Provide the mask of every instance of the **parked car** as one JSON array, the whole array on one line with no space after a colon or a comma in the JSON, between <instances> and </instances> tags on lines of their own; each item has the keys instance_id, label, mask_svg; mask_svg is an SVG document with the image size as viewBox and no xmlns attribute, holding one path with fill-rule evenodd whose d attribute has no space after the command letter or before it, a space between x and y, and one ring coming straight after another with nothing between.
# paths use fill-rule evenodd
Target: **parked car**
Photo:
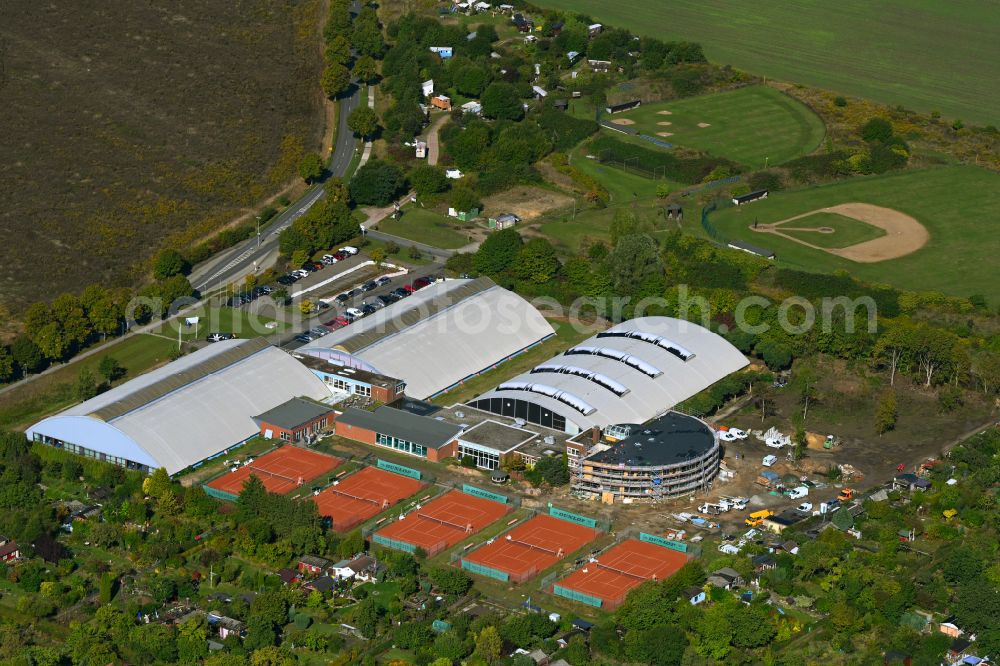
<instances>
[{"instance_id":1,"label":"parked car","mask_svg":"<svg viewBox=\"0 0 1000 666\"><path fill-rule=\"evenodd\" d=\"M766 467L770 467L776 463L778 459L775 455L766 455L762 461L762 465Z\"/></svg>"},{"instance_id":2,"label":"parked car","mask_svg":"<svg viewBox=\"0 0 1000 666\"><path fill-rule=\"evenodd\" d=\"M403 287L399 287L390 292L400 299L404 298L410 295L410 292Z\"/></svg>"},{"instance_id":3,"label":"parked car","mask_svg":"<svg viewBox=\"0 0 1000 666\"><path fill-rule=\"evenodd\" d=\"M361 287L361 291L366 292L371 291L377 288L377 285L375 281L367 281Z\"/></svg>"},{"instance_id":4,"label":"parked car","mask_svg":"<svg viewBox=\"0 0 1000 666\"><path fill-rule=\"evenodd\" d=\"M351 256L349 253L342 251L337 251L333 256L339 261L343 261Z\"/></svg>"},{"instance_id":5,"label":"parked car","mask_svg":"<svg viewBox=\"0 0 1000 666\"><path fill-rule=\"evenodd\" d=\"M806 502L802 502L796 509L801 512L806 513L811 513L813 508L812 503Z\"/></svg>"},{"instance_id":6,"label":"parked car","mask_svg":"<svg viewBox=\"0 0 1000 666\"><path fill-rule=\"evenodd\" d=\"M391 278L388 276L381 276L375 281L378 286L383 286L391 282Z\"/></svg>"},{"instance_id":7,"label":"parked car","mask_svg":"<svg viewBox=\"0 0 1000 666\"><path fill-rule=\"evenodd\" d=\"M348 308L345 312L345 314L350 316L356 319L364 316L364 312L357 308Z\"/></svg>"},{"instance_id":8,"label":"parked car","mask_svg":"<svg viewBox=\"0 0 1000 666\"><path fill-rule=\"evenodd\" d=\"M340 252L344 252L351 256L359 254L358 248L351 246L345 246L339 249Z\"/></svg>"},{"instance_id":9,"label":"parked car","mask_svg":"<svg viewBox=\"0 0 1000 666\"><path fill-rule=\"evenodd\" d=\"M408 284L403 287L403 289L409 294L411 294L416 291L416 289L412 284Z\"/></svg>"},{"instance_id":10,"label":"parked car","mask_svg":"<svg viewBox=\"0 0 1000 666\"><path fill-rule=\"evenodd\" d=\"M372 303L364 303L359 307L365 317L376 312L379 308L374 306Z\"/></svg>"},{"instance_id":11,"label":"parked car","mask_svg":"<svg viewBox=\"0 0 1000 666\"><path fill-rule=\"evenodd\" d=\"M290 273L295 276L299 279L306 277L310 274L310 271L303 269L298 269Z\"/></svg>"},{"instance_id":12,"label":"parked car","mask_svg":"<svg viewBox=\"0 0 1000 666\"><path fill-rule=\"evenodd\" d=\"M235 335L231 333L227 333L213 332L206 337L206 341L211 342L215 342L233 339L235 339Z\"/></svg>"},{"instance_id":13,"label":"parked car","mask_svg":"<svg viewBox=\"0 0 1000 666\"><path fill-rule=\"evenodd\" d=\"M432 283L430 278L426 277L422 277L417 279L413 282L414 289L421 289L428 286Z\"/></svg>"},{"instance_id":14,"label":"parked car","mask_svg":"<svg viewBox=\"0 0 1000 666\"><path fill-rule=\"evenodd\" d=\"M276 282L287 287L295 282L295 278L288 275L284 275L278 278L277 278Z\"/></svg>"},{"instance_id":15,"label":"parked car","mask_svg":"<svg viewBox=\"0 0 1000 666\"><path fill-rule=\"evenodd\" d=\"M323 326L317 326L310 329L310 332L316 335L321 337L329 333L330 331L329 329Z\"/></svg>"},{"instance_id":16,"label":"parked car","mask_svg":"<svg viewBox=\"0 0 1000 666\"><path fill-rule=\"evenodd\" d=\"M347 326L350 322L343 316L338 316L333 319L323 324L332 330L336 330L343 327Z\"/></svg>"},{"instance_id":17,"label":"parked car","mask_svg":"<svg viewBox=\"0 0 1000 666\"><path fill-rule=\"evenodd\" d=\"M363 294L363 290L360 288L355 288L350 290L347 294L349 298L354 298Z\"/></svg>"},{"instance_id":18,"label":"parked car","mask_svg":"<svg viewBox=\"0 0 1000 666\"><path fill-rule=\"evenodd\" d=\"M399 300L398 296L390 292L386 294L380 295L376 298L384 305L389 305Z\"/></svg>"},{"instance_id":19,"label":"parked car","mask_svg":"<svg viewBox=\"0 0 1000 666\"><path fill-rule=\"evenodd\" d=\"M728 430L719 430L719 440L726 442L731 442L736 441L739 439L732 431Z\"/></svg>"},{"instance_id":20,"label":"parked car","mask_svg":"<svg viewBox=\"0 0 1000 666\"><path fill-rule=\"evenodd\" d=\"M748 433L745 431L738 428L730 428L729 432L739 440L744 440L748 438Z\"/></svg>"},{"instance_id":21,"label":"parked car","mask_svg":"<svg viewBox=\"0 0 1000 666\"><path fill-rule=\"evenodd\" d=\"M373 307L377 310L384 308L386 304L379 299L380 298L376 298L371 300L367 300L361 305L369 305Z\"/></svg>"},{"instance_id":22,"label":"parked car","mask_svg":"<svg viewBox=\"0 0 1000 666\"><path fill-rule=\"evenodd\" d=\"M348 302L350 298L347 293L343 293L336 296L334 300L340 305L343 305Z\"/></svg>"},{"instance_id":23,"label":"parked car","mask_svg":"<svg viewBox=\"0 0 1000 666\"><path fill-rule=\"evenodd\" d=\"M338 260L334 255L330 254L326 254L321 257L321 262L326 265L330 265L337 262Z\"/></svg>"}]
</instances>

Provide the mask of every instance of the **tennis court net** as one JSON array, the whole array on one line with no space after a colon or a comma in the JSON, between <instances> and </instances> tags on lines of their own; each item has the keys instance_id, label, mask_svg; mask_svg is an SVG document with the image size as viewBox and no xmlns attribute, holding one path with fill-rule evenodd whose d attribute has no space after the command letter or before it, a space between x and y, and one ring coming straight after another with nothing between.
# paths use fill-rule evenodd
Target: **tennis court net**
<instances>
[{"instance_id":1,"label":"tennis court net","mask_svg":"<svg viewBox=\"0 0 1000 666\"><path fill-rule=\"evenodd\" d=\"M511 536L507 534L506 541L513 543L538 551L548 554L555 557L561 557L563 553L561 548L555 550L525 541L515 539Z\"/></svg>"},{"instance_id":2,"label":"tennis court net","mask_svg":"<svg viewBox=\"0 0 1000 666\"><path fill-rule=\"evenodd\" d=\"M331 487L328 489L331 493L359 501L374 504L377 506L381 506L381 503L377 499L366 498L354 495L335 488Z\"/></svg>"},{"instance_id":3,"label":"tennis court net","mask_svg":"<svg viewBox=\"0 0 1000 666\"><path fill-rule=\"evenodd\" d=\"M633 573L595 561L594 563L598 568L608 570L623 576L629 577L643 582L649 579L645 576Z\"/></svg>"},{"instance_id":4,"label":"tennis court net","mask_svg":"<svg viewBox=\"0 0 1000 666\"><path fill-rule=\"evenodd\" d=\"M471 533L473 529L472 524L463 525L448 521L437 517L422 513L416 513L419 517L456 529L460 530L464 532Z\"/></svg>"},{"instance_id":5,"label":"tennis court net","mask_svg":"<svg viewBox=\"0 0 1000 666\"><path fill-rule=\"evenodd\" d=\"M296 479L267 470L253 466L248 466L253 474L261 474L273 478L280 479L293 484L300 485L304 484L304 480L300 477Z\"/></svg>"}]
</instances>

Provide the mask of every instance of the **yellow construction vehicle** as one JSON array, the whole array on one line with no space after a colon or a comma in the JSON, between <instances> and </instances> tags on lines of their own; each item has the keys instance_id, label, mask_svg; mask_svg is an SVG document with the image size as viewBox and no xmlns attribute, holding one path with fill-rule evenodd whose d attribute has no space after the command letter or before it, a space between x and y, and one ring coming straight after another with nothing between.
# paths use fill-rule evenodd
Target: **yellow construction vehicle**
<instances>
[{"instance_id":1,"label":"yellow construction vehicle","mask_svg":"<svg viewBox=\"0 0 1000 666\"><path fill-rule=\"evenodd\" d=\"M774 515L774 512L769 510L761 510L750 514L745 520L745 525L752 527L757 527L761 525L766 518Z\"/></svg>"},{"instance_id":2,"label":"yellow construction vehicle","mask_svg":"<svg viewBox=\"0 0 1000 666\"><path fill-rule=\"evenodd\" d=\"M839 501L844 502L852 500L854 497L854 492L855 492L853 488L844 488L840 493L837 498Z\"/></svg>"}]
</instances>

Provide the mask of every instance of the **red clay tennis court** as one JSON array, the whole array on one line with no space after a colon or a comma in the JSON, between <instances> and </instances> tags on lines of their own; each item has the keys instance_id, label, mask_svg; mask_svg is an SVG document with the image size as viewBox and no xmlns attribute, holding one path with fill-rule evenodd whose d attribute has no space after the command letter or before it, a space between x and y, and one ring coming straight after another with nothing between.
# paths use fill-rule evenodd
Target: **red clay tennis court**
<instances>
[{"instance_id":1,"label":"red clay tennis court","mask_svg":"<svg viewBox=\"0 0 1000 666\"><path fill-rule=\"evenodd\" d=\"M585 545L597 537L598 530L569 522L547 515L538 515L463 558L463 560L505 573L509 576L510 582L519 583L529 579Z\"/></svg>"},{"instance_id":2,"label":"red clay tennis court","mask_svg":"<svg viewBox=\"0 0 1000 666\"><path fill-rule=\"evenodd\" d=\"M420 481L373 467L367 467L343 479L339 483L324 490L318 495L312 498L319 510L320 515L331 519L331 528L340 532L349 530L403 500L413 495L426 485Z\"/></svg>"},{"instance_id":3,"label":"red clay tennis court","mask_svg":"<svg viewBox=\"0 0 1000 666\"><path fill-rule=\"evenodd\" d=\"M596 558L598 562L590 562L557 584L553 590L561 596L573 597L561 592L558 588L578 592L602 601L602 608L613 610L621 604L630 590L649 580L663 580L671 576L685 564L687 557L684 553L635 539L627 539Z\"/></svg>"},{"instance_id":4,"label":"red clay tennis court","mask_svg":"<svg viewBox=\"0 0 1000 666\"><path fill-rule=\"evenodd\" d=\"M256 459L248 465L244 465L234 472L228 473L208 483L208 487L229 495L238 496L242 490L245 482L252 474L258 477L269 492L280 494L286 494L299 486L309 482L331 471L343 463L341 459L294 446L283 446Z\"/></svg>"},{"instance_id":5,"label":"red clay tennis court","mask_svg":"<svg viewBox=\"0 0 1000 666\"><path fill-rule=\"evenodd\" d=\"M503 517L511 509L507 505L466 494L458 490L453 490L419 508L408 513L405 518L396 521L375 533L373 542L404 550L415 547L421 548L430 556L438 554Z\"/></svg>"}]
</instances>

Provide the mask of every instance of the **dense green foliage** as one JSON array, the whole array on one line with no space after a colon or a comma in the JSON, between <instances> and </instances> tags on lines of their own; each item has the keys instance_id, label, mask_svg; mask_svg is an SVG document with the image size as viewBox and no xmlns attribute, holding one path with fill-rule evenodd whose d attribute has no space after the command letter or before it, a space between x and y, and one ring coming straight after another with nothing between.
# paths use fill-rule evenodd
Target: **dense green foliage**
<instances>
[{"instance_id":1,"label":"dense green foliage","mask_svg":"<svg viewBox=\"0 0 1000 666\"><path fill-rule=\"evenodd\" d=\"M589 150L602 161L609 161L625 164L643 171L650 175L656 174L670 180L686 184L700 183L705 180L719 168L726 170L727 175L739 172L739 166L721 157L684 157L671 153L646 148L608 136L602 136L591 142Z\"/></svg>"}]
</instances>

